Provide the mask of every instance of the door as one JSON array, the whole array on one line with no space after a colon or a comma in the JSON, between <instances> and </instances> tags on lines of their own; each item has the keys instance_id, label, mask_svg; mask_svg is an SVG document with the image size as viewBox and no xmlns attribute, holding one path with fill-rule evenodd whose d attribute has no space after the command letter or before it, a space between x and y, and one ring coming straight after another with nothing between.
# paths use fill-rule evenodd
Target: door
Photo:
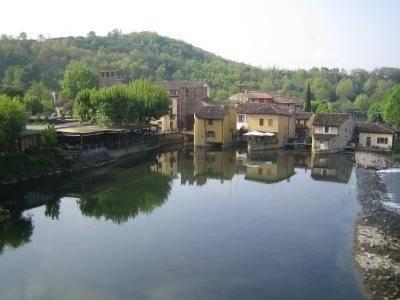
<instances>
[{"instance_id":1,"label":"door","mask_svg":"<svg viewBox=\"0 0 400 300\"><path fill-rule=\"evenodd\" d=\"M366 137L366 147L371 147L371 137Z\"/></svg>"}]
</instances>

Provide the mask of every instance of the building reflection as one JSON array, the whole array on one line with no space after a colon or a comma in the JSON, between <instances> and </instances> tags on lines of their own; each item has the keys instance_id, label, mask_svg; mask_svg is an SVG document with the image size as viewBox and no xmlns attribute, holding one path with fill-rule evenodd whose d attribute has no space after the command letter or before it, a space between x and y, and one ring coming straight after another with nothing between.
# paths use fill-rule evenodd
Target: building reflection
<instances>
[{"instance_id":1,"label":"building reflection","mask_svg":"<svg viewBox=\"0 0 400 300\"><path fill-rule=\"evenodd\" d=\"M290 181L290 177L295 174L294 161L294 156L288 152L276 151L268 151L270 152L265 152L256 156L252 156L248 161L246 165L246 174L245 179L257 181L267 183L272 183L279 182L284 180Z\"/></svg>"},{"instance_id":2,"label":"building reflection","mask_svg":"<svg viewBox=\"0 0 400 300\"><path fill-rule=\"evenodd\" d=\"M321 156L313 155L311 161L311 177L315 180L319 180L335 182L344 183L348 183L351 175L352 171L353 162L351 156L340 154L342 155L331 155Z\"/></svg>"},{"instance_id":3,"label":"building reflection","mask_svg":"<svg viewBox=\"0 0 400 300\"><path fill-rule=\"evenodd\" d=\"M196 147L194 150L194 174L197 183L201 185L206 183L208 178L215 179L220 179L222 183L225 180L231 180L235 174L236 170L236 151L230 149L228 150L222 150L202 148Z\"/></svg>"},{"instance_id":4,"label":"building reflection","mask_svg":"<svg viewBox=\"0 0 400 300\"><path fill-rule=\"evenodd\" d=\"M178 151L172 151L163 153L157 155L156 161L157 161L155 165L151 166L151 171L156 171L164 175L169 176L174 179L178 177Z\"/></svg>"}]
</instances>

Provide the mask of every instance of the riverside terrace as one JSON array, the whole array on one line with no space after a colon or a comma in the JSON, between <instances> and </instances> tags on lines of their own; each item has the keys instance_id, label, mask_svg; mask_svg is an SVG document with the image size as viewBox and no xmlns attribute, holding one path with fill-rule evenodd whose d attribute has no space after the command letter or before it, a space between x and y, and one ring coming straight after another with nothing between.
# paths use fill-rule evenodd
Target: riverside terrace
<instances>
[{"instance_id":1,"label":"riverside terrace","mask_svg":"<svg viewBox=\"0 0 400 300\"><path fill-rule=\"evenodd\" d=\"M96 126L82 126L62 128L56 129L59 137L60 143L63 147L69 150L80 150L93 149L101 147L104 147L108 149L116 149L128 147L138 143L139 142L147 142L155 139L157 135L157 125L145 124L147 125L137 125L126 128L104 128Z\"/></svg>"}]
</instances>

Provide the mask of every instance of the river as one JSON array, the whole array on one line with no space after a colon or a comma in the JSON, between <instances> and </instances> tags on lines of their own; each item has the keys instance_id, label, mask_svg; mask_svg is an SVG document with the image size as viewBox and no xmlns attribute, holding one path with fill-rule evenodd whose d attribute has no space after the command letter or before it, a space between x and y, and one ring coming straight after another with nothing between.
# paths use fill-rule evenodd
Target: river
<instances>
[{"instance_id":1,"label":"river","mask_svg":"<svg viewBox=\"0 0 400 300\"><path fill-rule=\"evenodd\" d=\"M360 208L357 199L357 188L352 156L338 155L316 158L305 152L275 151L250 159L244 151L235 150L178 149L151 154L139 162L124 160L115 165L72 174L43 178L30 183L0 188L0 299L280 299L364 299L352 261L355 222Z\"/></svg>"}]
</instances>

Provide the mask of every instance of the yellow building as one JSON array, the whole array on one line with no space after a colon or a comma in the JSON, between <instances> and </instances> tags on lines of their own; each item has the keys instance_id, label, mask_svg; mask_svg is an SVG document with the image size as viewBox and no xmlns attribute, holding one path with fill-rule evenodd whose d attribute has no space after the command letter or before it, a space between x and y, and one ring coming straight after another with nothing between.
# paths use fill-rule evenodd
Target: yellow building
<instances>
[{"instance_id":1,"label":"yellow building","mask_svg":"<svg viewBox=\"0 0 400 300\"><path fill-rule=\"evenodd\" d=\"M218 144L223 145L228 144L233 141L236 135L236 111L234 107L219 105L208 105L202 107L195 113L194 134L194 142L195 146L204 146L212 144Z\"/></svg>"},{"instance_id":2,"label":"yellow building","mask_svg":"<svg viewBox=\"0 0 400 300\"><path fill-rule=\"evenodd\" d=\"M246 122L244 126L249 132L254 131L265 133L270 133L275 136L274 143L276 147L282 147L287 139L295 137L295 127L296 123L295 116L287 109L274 104L243 104L238 107L238 114L245 115Z\"/></svg>"},{"instance_id":3,"label":"yellow building","mask_svg":"<svg viewBox=\"0 0 400 300\"><path fill-rule=\"evenodd\" d=\"M155 121L152 121L152 124L156 124L159 126L159 130L162 132L174 132L178 130L178 124L177 117L178 109L177 98L175 98L171 97L171 104L169 114L164 116L159 119Z\"/></svg>"},{"instance_id":4,"label":"yellow building","mask_svg":"<svg viewBox=\"0 0 400 300\"><path fill-rule=\"evenodd\" d=\"M394 137L396 133L395 129L386 124L378 123L370 123L365 122L361 123L356 123L356 131L358 134L358 147L363 148L370 149L387 150L391 150L393 143Z\"/></svg>"}]
</instances>

